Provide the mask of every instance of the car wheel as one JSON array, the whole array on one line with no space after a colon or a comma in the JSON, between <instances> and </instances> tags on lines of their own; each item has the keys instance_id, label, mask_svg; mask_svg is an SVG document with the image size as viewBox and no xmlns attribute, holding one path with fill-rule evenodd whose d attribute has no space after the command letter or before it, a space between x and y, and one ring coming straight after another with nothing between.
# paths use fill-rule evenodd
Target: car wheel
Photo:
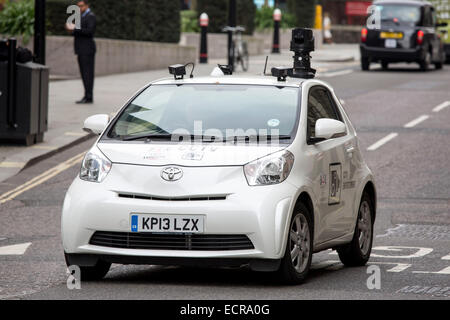
<instances>
[{"instance_id":1,"label":"car wheel","mask_svg":"<svg viewBox=\"0 0 450 320\"><path fill-rule=\"evenodd\" d=\"M383 70L387 70L389 66L389 63L384 61L381 63L381 65Z\"/></svg>"},{"instance_id":2,"label":"car wheel","mask_svg":"<svg viewBox=\"0 0 450 320\"><path fill-rule=\"evenodd\" d=\"M363 196L360 204L358 217L352 242L337 249L341 262L346 266L364 266L369 260L372 248L373 240L373 205L370 197L365 193Z\"/></svg>"},{"instance_id":3,"label":"car wheel","mask_svg":"<svg viewBox=\"0 0 450 320\"><path fill-rule=\"evenodd\" d=\"M295 210L289 226L289 234L288 234L285 254L281 262L280 270L279 271L284 281L290 284L298 284L303 283L307 276L311 265L313 250L313 230L311 214L307 208L302 204L298 204Z\"/></svg>"},{"instance_id":4,"label":"car wheel","mask_svg":"<svg viewBox=\"0 0 450 320\"><path fill-rule=\"evenodd\" d=\"M443 63L441 62L437 62L439 63L435 63L435 67L438 71L439 70L443 68Z\"/></svg>"},{"instance_id":5,"label":"car wheel","mask_svg":"<svg viewBox=\"0 0 450 320\"><path fill-rule=\"evenodd\" d=\"M423 71L427 71L431 62L431 55L429 51L427 51L423 60L421 60L419 64L420 64L420 69Z\"/></svg>"},{"instance_id":6,"label":"car wheel","mask_svg":"<svg viewBox=\"0 0 450 320\"><path fill-rule=\"evenodd\" d=\"M81 275L81 281L94 281L103 279L109 271L112 264L107 262L100 260L99 259L95 266L91 266L87 267L83 266L79 266ZM70 266L68 256L70 256L66 253L65 252L65 257L66 263L68 267Z\"/></svg>"},{"instance_id":7,"label":"car wheel","mask_svg":"<svg viewBox=\"0 0 450 320\"><path fill-rule=\"evenodd\" d=\"M370 62L368 58L361 58L361 67L363 71L368 71L370 68Z\"/></svg>"}]
</instances>

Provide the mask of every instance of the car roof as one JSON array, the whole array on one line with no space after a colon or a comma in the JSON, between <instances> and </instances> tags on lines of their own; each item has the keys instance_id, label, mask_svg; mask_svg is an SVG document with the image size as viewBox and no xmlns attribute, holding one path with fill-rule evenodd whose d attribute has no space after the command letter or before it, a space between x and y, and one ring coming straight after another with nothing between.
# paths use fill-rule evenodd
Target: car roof
<instances>
[{"instance_id":1,"label":"car roof","mask_svg":"<svg viewBox=\"0 0 450 320\"><path fill-rule=\"evenodd\" d=\"M383 4L402 4L411 5L424 6L426 5L431 6L433 5L429 2L424 0L425 1L417 0L378 0L373 2L374 5Z\"/></svg>"},{"instance_id":2,"label":"car roof","mask_svg":"<svg viewBox=\"0 0 450 320\"><path fill-rule=\"evenodd\" d=\"M288 77L285 81L278 81L276 77L268 76L254 76L254 77L234 75L228 75L224 76L216 77L211 76L205 77L197 77L191 78L187 77L182 80L176 80L173 78L166 78L155 81L150 84L157 85L167 85L171 84L175 85L188 84L212 84L235 85L258 85L273 86L294 87L299 88L306 79L292 78Z\"/></svg>"}]
</instances>

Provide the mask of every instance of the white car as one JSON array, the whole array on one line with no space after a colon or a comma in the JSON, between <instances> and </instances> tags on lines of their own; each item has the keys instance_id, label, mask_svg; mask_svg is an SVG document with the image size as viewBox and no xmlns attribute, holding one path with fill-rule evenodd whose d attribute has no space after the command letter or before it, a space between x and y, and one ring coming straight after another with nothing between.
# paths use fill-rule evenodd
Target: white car
<instances>
[{"instance_id":1,"label":"white car","mask_svg":"<svg viewBox=\"0 0 450 320\"><path fill-rule=\"evenodd\" d=\"M131 264L211 266L248 266L255 271L278 271L283 279L291 283L300 283L305 279L310 268L313 253L332 248L337 250L343 263L350 266L365 266L371 253L376 207L376 193L373 175L363 159L355 130L334 91L327 83L317 80L226 76L216 69L212 77L167 79L153 82L138 92L111 121L107 115L97 115L86 119L85 128L101 135L84 159L80 173L67 192L62 213L62 236L67 264L80 266L82 279L99 279L105 276L112 263Z\"/></svg>"}]
</instances>

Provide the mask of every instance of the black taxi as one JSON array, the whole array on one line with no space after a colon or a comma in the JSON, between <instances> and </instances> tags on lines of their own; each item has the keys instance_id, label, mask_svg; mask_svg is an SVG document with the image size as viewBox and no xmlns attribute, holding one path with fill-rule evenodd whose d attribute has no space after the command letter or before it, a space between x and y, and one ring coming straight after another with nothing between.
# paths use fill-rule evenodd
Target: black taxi
<instances>
[{"instance_id":1,"label":"black taxi","mask_svg":"<svg viewBox=\"0 0 450 320\"><path fill-rule=\"evenodd\" d=\"M437 22L435 9L430 2L417 0L379 0L374 2L372 13L378 20L378 25L368 24L361 32L361 42L360 46L361 56L361 64L362 70L369 70L371 63L381 63L383 69L387 69L390 63L404 62L409 63L418 63L421 70L427 71L432 63L436 69L441 69L445 60L445 54L440 32L436 28L443 26Z\"/></svg>"}]
</instances>

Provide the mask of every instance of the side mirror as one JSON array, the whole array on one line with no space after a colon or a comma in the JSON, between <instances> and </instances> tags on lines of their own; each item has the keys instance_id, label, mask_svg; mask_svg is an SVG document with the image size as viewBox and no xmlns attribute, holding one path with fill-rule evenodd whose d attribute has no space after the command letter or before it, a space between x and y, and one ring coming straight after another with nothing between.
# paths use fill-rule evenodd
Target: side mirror
<instances>
[{"instance_id":1,"label":"side mirror","mask_svg":"<svg viewBox=\"0 0 450 320\"><path fill-rule=\"evenodd\" d=\"M104 131L108 124L110 119L108 114L99 114L90 117L85 120L83 130L87 132L92 133L99 135Z\"/></svg>"},{"instance_id":2,"label":"side mirror","mask_svg":"<svg viewBox=\"0 0 450 320\"><path fill-rule=\"evenodd\" d=\"M346 126L343 122L332 119L320 119L316 121L315 130L316 134L315 138L325 140L336 138L344 136L347 134L347 130Z\"/></svg>"}]
</instances>

